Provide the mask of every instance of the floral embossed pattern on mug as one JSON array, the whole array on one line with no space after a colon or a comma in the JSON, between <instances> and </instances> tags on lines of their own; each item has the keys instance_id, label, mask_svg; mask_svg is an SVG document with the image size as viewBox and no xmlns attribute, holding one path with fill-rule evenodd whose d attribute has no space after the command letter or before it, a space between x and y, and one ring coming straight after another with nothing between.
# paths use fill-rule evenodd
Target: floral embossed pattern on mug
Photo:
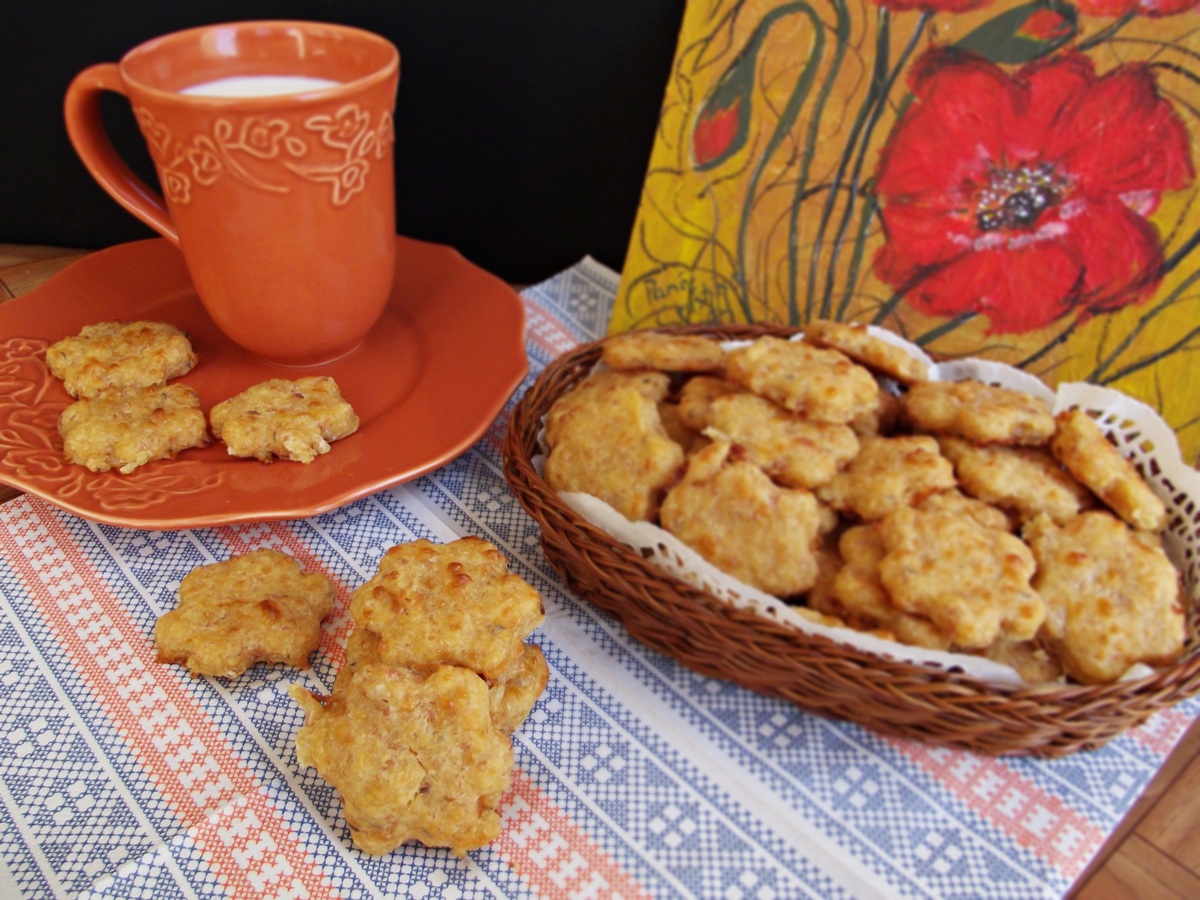
<instances>
[{"instance_id":1,"label":"floral embossed pattern on mug","mask_svg":"<svg viewBox=\"0 0 1200 900\"><path fill-rule=\"evenodd\" d=\"M364 190L373 160L383 159L391 150L395 138L391 113L385 110L373 123L370 113L352 102L330 114L314 115L303 121L304 134L285 118L252 115L239 118L216 118L210 132L177 137L144 106L133 109L161 173L164 192L169 202L190 203L195 186L210 186L225 176L265 191L285 193L293 189L295 177L329 185L331 202L339 207Z\"/></svg>"}]
</instances>

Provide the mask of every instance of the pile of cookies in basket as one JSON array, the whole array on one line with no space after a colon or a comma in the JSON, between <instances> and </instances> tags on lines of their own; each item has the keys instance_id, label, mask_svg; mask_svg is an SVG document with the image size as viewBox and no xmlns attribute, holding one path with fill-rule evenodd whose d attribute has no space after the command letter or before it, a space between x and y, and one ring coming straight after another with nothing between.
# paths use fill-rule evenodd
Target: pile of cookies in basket
<instances>
[{"instance_id":1,"label":"pile of cookies in basket","mask_svg":"<svg viewBox=\"0 0 1200 900\"><path fill-rule=\"evenodd\" d=\"M870 328L818 320L797 341L769 335L727 345L708 335L640 330L605 340L599 367L553 403L544 420L545 482L560 494L576 492L598 498L630 521L654 524L739 583L785 601L805 619L918 648L993 660L1015 669L1026 683L1110 684L1137 666L1169 666L1185 652L1187 606L1179 572L1163 548L1168 509L1090 414L1078 408L1054 412L1042 397L1003 385L971 380L937 380L924 359Z\"/></svg>"},{"instance_id":2,"label":"pile of cookies in basket","mask_svg":"<svg viewBox=\"0 0 1200 900\"><path fill-rule=\"evenodd\" d=\"M210 444L209 427L232 456L254 458L266 463L281 458L308 464L330 449L330 443L356 432L360 420L332 377L310 376L294 379L268 379L214 405L206 418L197 391L185 385L167 383L190 372L199 362L187 336L173 324L158 322L98 322L49 346L46 352L47 367L76 401L66 408L57 422L67 460L96 472L115 470L125 475L150 462L174 457L180 452Z\"/></svg>"}]
</instances>

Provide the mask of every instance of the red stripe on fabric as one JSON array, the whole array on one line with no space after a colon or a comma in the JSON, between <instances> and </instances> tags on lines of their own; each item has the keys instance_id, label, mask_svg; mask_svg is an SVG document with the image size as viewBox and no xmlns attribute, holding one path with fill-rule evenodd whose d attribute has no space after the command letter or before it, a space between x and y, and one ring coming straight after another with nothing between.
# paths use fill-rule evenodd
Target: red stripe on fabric
<instances>
[{"instance_id":1,"label":"red stripe on fabric","mask_svg":"<svg viewBox=\"0 0 1200 900\"><path fill-rule=\"evenodd\" d=\"M525 303L526 315L526 328L527 338L546 351L551 356L557 356L577 346L580 342L571 332L564 323L528 299Z\"/></svg>"},{"instance_id":2,"label":"red stripe on fabric","mask_svg":"<svg viewBox=\"0 0 1200 900\"><path fill-rule=\"evenodd\" d=\"M1069 878L1073 878L1084 869L1107 836L1099 827L998 759L945 748L940 748L899 740L888 740L891 745L911 759L949 790L963 803L1024 848L1033 852Z\"/></svg>"},{"instance_id":3,"label":"red stripe on fabric","mask_svg":"<svg viewBox=\"0 0 1200 900\"><path fill-rule=\"evenodd\" d=\"M520 771L513 774L513 784L501 803L502 833L492 846L528 886L544 897L569 897L577 900L629 900L651 896L608 853L601 848Z\"/></svg>"},{"instance_id":4,"label":"red stripe on fabric","mask_svg":"<svg viewBox=\"0 0 1200 900\"><path fill-rule=\"evenodd\" d=\"M28 589L33 601L63 650L213 872L217 880L231 896L289 898L330 896L333 886L299 844L294 833L261 794L262 784L250 773L208 715L182 686L180 670L157 663L153 642L132 619L53 512L36 510L27 497L0 506L0 520L5 532L0 551Z\"/></svg>"},{"instance_id":5,"label":"red stripe on fabric","mask_svg":"<svg viewBox=\"0 0 1200 900\"><path fill-rule=\"evenodd\" d=\"M344 662L346 637L353 628L349 613L349 602L353 589L326 568L325 564L306 542L290 527L280 521L230 526L215 531L232 555L241 555L257 549L273 549L286 552L298 562L305 571L324 575L333 583L336 592L333 610L323 622L319 649L337 669Z\"/></svg>"},{"instance_id":6,"label":"red stripe on fabric","mask_svg":"<svg viewBox=\"0 0 1200 900\"><path fill-rule=\"evenodd\" d=\"M1152 751L1165 758L1173 749L1193 721L1191 717L1175 709L1171 708L1157 712L1144 724L1127 732L1128 736Z\"/></svg>"}]
</instances>

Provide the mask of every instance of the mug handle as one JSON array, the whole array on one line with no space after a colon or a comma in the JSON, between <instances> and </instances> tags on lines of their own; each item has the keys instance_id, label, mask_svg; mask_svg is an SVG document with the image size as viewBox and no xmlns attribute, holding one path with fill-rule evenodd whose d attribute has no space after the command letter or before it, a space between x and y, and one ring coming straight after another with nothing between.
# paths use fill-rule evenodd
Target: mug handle
<instances>
[{"instance_id":1,"label":"mug handle","mask_svg":"<svg viewBox=\"0 0 1200 900\"><path fill-rule=\"evenodd\" d=\"M178 234L161 194L149 187L118 155L109 138L103 124L100 107L100 93L107 90L129 97L115 63L103 63L86 68L74 78L68 88L64 103L64 112L68 135L77 153L95 180L123 207L175 245L179 246Z\"/></svg>"}]
</instances>

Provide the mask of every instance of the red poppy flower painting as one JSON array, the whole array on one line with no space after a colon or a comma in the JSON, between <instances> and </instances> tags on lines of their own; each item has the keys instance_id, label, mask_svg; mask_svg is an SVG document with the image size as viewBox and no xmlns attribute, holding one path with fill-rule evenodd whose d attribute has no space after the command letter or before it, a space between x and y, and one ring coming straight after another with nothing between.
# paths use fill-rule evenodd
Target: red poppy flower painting
<instances>
[{"instance_id":1,"label":"red poppy flower painting","mask_svg":"<svg viewBox=\"0 0 1200 900\"><path fill-rule=\"evenodd\" d=\"M1124 65L1098 76L1089 57L1072 52L1025 66L1012 74L972 54L933 50L914 66L910 82L915 99L882 148L876 183L887 242L876 255L875 272L921 312L947 318L972 313L988 317L991 333L1028 332L1075 311L1085 317L1146 299L1160 282L1163 260L1161 237L1147 217L1156 209L1163 193L1190 185L1194 176L1187 131L1170 102L1158 93L1152 72L1144 65Z\"/></svg>"}]
</instances>

